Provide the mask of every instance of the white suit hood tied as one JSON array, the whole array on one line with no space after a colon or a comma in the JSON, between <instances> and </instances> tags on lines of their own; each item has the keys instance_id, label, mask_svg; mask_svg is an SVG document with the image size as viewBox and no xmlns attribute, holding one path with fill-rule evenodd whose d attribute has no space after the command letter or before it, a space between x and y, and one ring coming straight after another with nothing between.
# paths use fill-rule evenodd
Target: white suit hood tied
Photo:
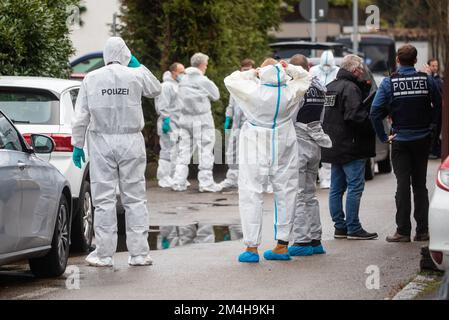
<instances>
[{"instance_id":1,"label":"white suit hood tied","mask_svg":"<svg viewBox=\"0 0 449 320\"><path fill-rule=\"evenodd\" d=\"M119 37L112 37L107 40L104 49L103 54L105 65L112 63L118 63L124 66L128 66L131 59L131 53L129 49L123 39Z\"/></svg>"},{"instance_id":2,"label":"white suit hood tied","mask_svg":"<svg viewBox=\"0 0 449 320\"><path fill-rule=\"evenodd\" d=\"M324 72L326 70L331 71L335 66L335 59L333 54L332 51L329 50L324 52L323 53L320 60L320 65ZM325 66L330 66L330 68L328 69L324 69L323 67Z\"/></svg>"},{"instance_id":3,"label":"white suit hood tied","mask_svg":"<svg viewBox=\"0 0 449 320\"><path fill-rule=\"evenodd\" d=\"M335 79L340 68L336 64L334 56L331 50L323 52L320 60L320 64L312 67L310 70L310 72L313 76L318 78L322 85L326 86Z\"/></svg>"},{"instance_id":4,"label":"white suit hood tied","mask_svg":"<svg viewBox=\"0 0 449 320\"><path fill-rule=\"evenodd\" d=\"M259 78L262 84L273 85L284 85L290 78L285 71L283 67L279 64L278 65L272 66L267 66L259 70Z\"/></svg>"}]
</instances>

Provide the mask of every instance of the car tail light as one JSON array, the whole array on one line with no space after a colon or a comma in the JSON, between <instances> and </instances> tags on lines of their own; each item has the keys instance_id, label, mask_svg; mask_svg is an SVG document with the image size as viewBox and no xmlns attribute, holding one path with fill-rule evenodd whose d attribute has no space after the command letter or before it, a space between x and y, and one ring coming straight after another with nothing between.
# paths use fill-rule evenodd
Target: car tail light
<instances>
[{"instance_id":1,"label":"car tail light","mask_svg":"<svg viewBox=\"0 0 449 320\"><path fill-rule=\"evenodd\" d=\"M437 182L438 187L444 190L449 192L449 156L443 163L440 168L438 173Z\"/></svg>"},{"instance_id":2,"label":"car tail light","mask_svg":"<svg viewBox=\"0 0 449 320\"><path fill-rule=\"evenodd\" d=\"M443 257L443 253L438 251L430 251L430 252L432 256L432 257L437 264L440 265L442 264Z\"/></svg>"},{"instance_id":3,"label":"car tail light","mask_svg":"<svg viewBox=\"0 0 449 320\"><path fill-rule=\"evenodd\" d=\"M71 135L61 134L45 134L51 137L54 141L55 143L55 147L54 151L57 152L73 152L73 147L71 144ZM31 134L26 133L28 134L23 134L24 139L26 140L29 145L31 145Z\"/></svg>"},{"instance_id":4,"label":"car tail light","mask_svg":"<svg viewBox=\"0 0 449 320\"><path fill-rule=\"evenodd\" d=\"M24 134L22 135L28 144L29 145L31 146L31 134Z\"/></svg>"}]
</instances>

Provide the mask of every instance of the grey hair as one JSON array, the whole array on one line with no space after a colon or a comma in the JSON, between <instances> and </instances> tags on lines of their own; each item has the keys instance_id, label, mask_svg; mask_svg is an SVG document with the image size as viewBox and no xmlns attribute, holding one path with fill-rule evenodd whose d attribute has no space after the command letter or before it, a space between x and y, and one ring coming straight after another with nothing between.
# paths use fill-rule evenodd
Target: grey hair
<instances>
[{"instance_id":1,"label":"grey hair","mask_svg":"<svg viewBox=\"0 0 449 320\"><path fill-rule=\"evenodd\" d=\"M351 54L344 57L340 67L352 73L353 72L358 68L363 68L363 59L356 55L352 54Z\"/></svg>"},{"instance_id":2,"label":"grey hair","mask_svg":"<svg viewBox=\"0 0 449 320\"><path fill-rule=\"evenodd\" d=\"M195 53L191 58L190 62L192 67L198 67L202 64L204 64L208 63L209 58L208 56L204 54L199 52L200 53Z\"/></svg>"}]
</instances>

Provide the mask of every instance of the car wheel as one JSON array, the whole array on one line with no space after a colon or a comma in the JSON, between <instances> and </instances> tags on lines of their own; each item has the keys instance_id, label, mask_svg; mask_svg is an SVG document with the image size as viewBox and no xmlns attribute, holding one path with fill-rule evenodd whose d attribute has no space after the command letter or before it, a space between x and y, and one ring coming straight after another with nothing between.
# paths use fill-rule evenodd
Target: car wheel
<instances>
[{"instance_id":1,"label":"car wheel","mask_svg":"<svg viewBox=\"0 0 449 320\"><path fill-rule=\"evenodd\" d=\"M62 194L61 197L58 208L58 212L50 250L44 257L30 259L29 262L32 273L38 277L57 277L64 273L67 263L69 255L69 244L70 230L69 225L70 221L70 209L66 197Z\"/></svg>"},{"instance_id":2,"label":"car wheel","mask_svg":"<svg viewBox=\"0 0 449 320\"><path fill-rule=\"evenodd\" d=\"M381 161L378 162L379 173L383 174L387 174L392 172L392 167L390 155L390 151L389 150L387 158L385 160Z\"/></svg>"},{"instance_id":3,"label":"car wheel","mask_svg":"<svg viewBox=\"0 0 449 320\"><path fill-rule=\"evenodd\" d=\"M94 216L94 208L92 200L91 190L89 181L85 180L81 188L80 197L78 200L78 211L74 215L74 219L72 225L71 241L72 240L71 246L72 250L82 252L87 252L92 244L92 240L94 232L93 226Z\"/></svg>"},{"instance_id":4,"label":"car wheel","mask_svg":"<svg viewBox=\"0 0 449 320\"><path fill-rule=\"evenodd\" d=\"M365 172L365 180L368 181L372 180L374 179L375 171L375 165L373 159L372 160L371 158L366 161Z\"/></svg>"}]
</instances>

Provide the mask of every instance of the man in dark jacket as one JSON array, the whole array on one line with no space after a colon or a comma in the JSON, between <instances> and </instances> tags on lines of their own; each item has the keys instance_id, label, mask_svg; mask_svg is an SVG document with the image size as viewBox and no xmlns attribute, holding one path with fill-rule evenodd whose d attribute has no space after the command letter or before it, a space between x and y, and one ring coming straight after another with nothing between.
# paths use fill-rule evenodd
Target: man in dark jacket
<instances>
[{"instance_id":1,"label":"man in dark jacket","mask_svg":"<svg viewBox=\"0 0 449 320\"><path fill-rule=\"evenodd\" d=\"M414 67L417 62L418 51L414 46L407 44L398 49L397 56L397 62L400 66L398 72L389 77L384 79L380 86L372 105L371 117L379 139L383 142L392 144L392 162L397 181L396 204L397 209L396 214L397 229L395 234L386 238L387 242L410 242L412 229L411 216L412 205L411 188L413 188L414 216L416 223L416 230L415 241L429 241L428 226L429 198L426 184L428 160L428 151L430 147L432 133L439 118L435 116L441 106L441 94L430 70L426 70L429 74L418 72ZM391 115L393 133L389 136L384 129L381 120Z\"/></svg>"},{"instance_id":2,"label":"man in dark jacket","mask_svg":"<svg viewBox=\"0 0 449 320\"><path fill-rule=\"evenodd\" d=\"M437 159L441 158L441 139L440 139L442 127L442 108L441 103L434 106L434 128L433 128L431 145L429 159ZM426 72L431 75L434 81L436 91L438 92L441 97L443 93L443 81L439 73L439 62L436 58L431 58L426 66Z\"/></svg>"},{"instance_id":3,"label":"man in dark jacket","mask_svg":"<svg viewBox=\"0 0 449 320\"><path fill-rule=\"evenodd\" d=\"M324 131L329 135L332 141L333 147L329 149L322 148L322 162L332 163L331 184L329 199L329 209L335 225L335 239L346 238L350 240L366 240L378 238L377 233L370 233L364 230L359 220L359 207L365 183L365 167L367 159L375 156L375 134L369 119L369 106L365 105L366 91L361 79L364 72L363 60L355 55L349 55L344 58L336 80L327 85L325 117L323 127ZM343 209L343 195L347 191L346 208L346 215Z\"/></svg>"}]
</instances>

